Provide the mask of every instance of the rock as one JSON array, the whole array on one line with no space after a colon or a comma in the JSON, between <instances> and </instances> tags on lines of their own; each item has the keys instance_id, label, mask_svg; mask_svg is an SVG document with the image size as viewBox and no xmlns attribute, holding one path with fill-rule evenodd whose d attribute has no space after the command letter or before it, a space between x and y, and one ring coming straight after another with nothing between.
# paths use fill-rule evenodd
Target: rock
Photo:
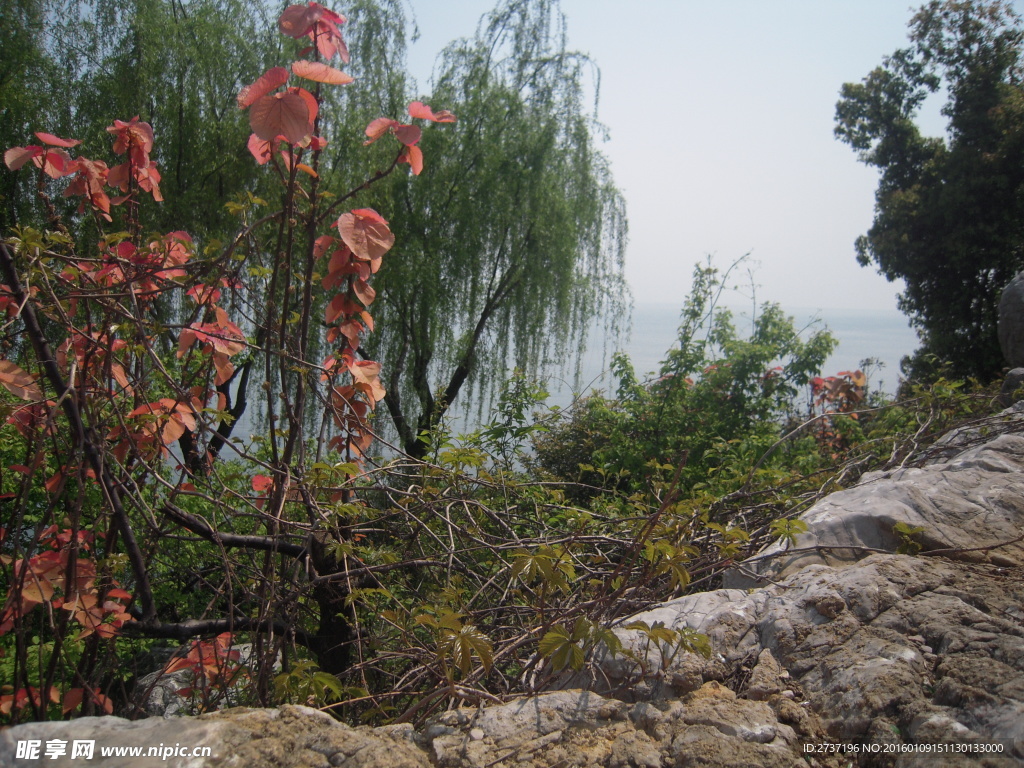
<instances>
[{"instance_id":1,"label":"rock","mask_svg":"<svg viewBox=\"0 0 1024 768\"><path fill-rule=\"evenodd\" d=\"M831 740L876 742L894 732L931 743L998 743L1024 760L1024 586L1020 569L902 555L875 554L845 567L813 564L769 586L737 598L735 590L719 590L731 598L708 612L714 593L686 596L656 610L669 628L700 627L716 638L712 645L733 670L756 654L758 661L745 692L747 698L771 704L778 720L805 734L821 727ZM590 687L615 693L642 685L639 669L602 657ZM787 689L807 702L810 720L796 728L800 706L781 694ZM680 654L660 676L670 677L678 664L693 663L693 654ZM646 689L670 702L673 696L666 688L648 684ZM636 634L625 630L619 633L627 646L636 648ZM729 716L738 729L745 720L735 709ZM648 621L653 611L630 618ZM964 756L962 765L982 765ZM1014 765L1013 758L990 765ZM940 723L959 724L943 731Z\"/></svg>"},{"instance_id":2,"label":"rock","mask_svg":"<svg viewBox=\"0 0 1024 768\"><path fill-rule=\"evenodd\" d=\"M198 702L179 693L182 689L192 688L195 676L191 669L182 669L166 675L163 670L172 658L186 655L190 646L184 646L176 650L163 648L164 653L153 655L160 660L157 670L140 678L135 685L134 707L146 716L173 717L196 713ZM246 643L235 646L230 650L238 653L237 658L227 662L225 673L235 678L235 682L223 689L209 708L226 709L246 703L246 684L253 669L254 645ZM280 660L274 664L275 673L280 671Z\"/></svg>"},{"instance_id":3,"label":"rock","mask_svg":"<svg viewBox=\"0 0 1024 768\"><path fill-rule=\"evenodd\" d=\"M1023 399L1023 397L1016 394L1024 388L1024 368L1014 368L1005 375L998 399L1000 403L1004 407L1009 407Z\"/></svg>"},{"instance_id":4,"label":"rock","mask_svg":"<svg viewBox=\"0 0 1024 768\"><path fill-rule=\"evenodd\" d=\"M1004 289L999 302L998 337L1002 353L1011 368L1024 367L1024 271L1016 275Z\"/></svg>"},{"instance_id":5,"label":"rock","mask_svg":"<svg viewBox=\"0 0 1024 768\"><path fill-rule=\"evenodd\" d=\"M278 709L235 709L196 717L154 718L134 722L115 717L85 718L70 721L26 724L0 731L0 766L50 766L64 768L93 764L108 768L145 768L161 766L180 768L328 768L341 765L353 768L430 768L426 753L406 740L366 728L355 730L336 721L328 715L306 707L285 706ZM41 740L42 750L38 761L17 759L17 742L31 739ZM71 755L72 742L77 739L96 741L92 763ZM66 741L67 753L54 759L45 758L46 742L54 740ZM101 748L139 748L141 755L102 756ZM147 756L150 748L158 750L153 756Z\"/></svg>"},{"instance_id":6,"label":"rock","mask_svg":"<svg viewBox=\"0 0 1024 768\"><path fill-rule=\"evenodd\" d=\"M874 552L897 552L904 542L894 528L899 523L924 529L912 537L924 552L941 551L953 559L1006 566L1024 566L1024 435L1005 433L958 452L954 438L942 444L956 455L918 468L907 468L885 473L869 473L853 488L828 495L800 517L808 526L807 532L798 535L793 548L777 542L724 577L724 586L735 588L751 588L815 564L842 565L852 563ZM1005 418L1019 427L1020 408L1008 412ZM976 436L966 432L952 435L963 442L972 441ZM837 604L824 610L840 610Z\"/></svg>"}]
</instances>

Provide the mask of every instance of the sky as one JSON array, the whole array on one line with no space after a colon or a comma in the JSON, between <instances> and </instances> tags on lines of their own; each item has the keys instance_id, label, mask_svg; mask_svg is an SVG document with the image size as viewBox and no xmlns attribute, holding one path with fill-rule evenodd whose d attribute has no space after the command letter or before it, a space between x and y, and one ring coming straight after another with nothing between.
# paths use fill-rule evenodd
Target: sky
<instances>
[{"instance_id":1,"label":"sky","mask_svg":"<svg viewBox=\"0 0 1024 768\"><path fill-rule=\"evenodd\" d=\"M877 171L860 163L854 151L833 137L834 109L842 83L860 81L889 54L907 44L907 25L915 7L897 0L653 0L629 4L604 0L562 0L571 48L590 54L601 70L599 120L609 128L609 140L601 145L627 203L630 232L626 272L636 303L683 303L694 263L712 254L721 267L750 252L754 265L755 300L816 309L853 309L894 312L899 285L856 263L854 240L871 226ZM408 0L422 37L410 47L409 65L425 91L436 54L452 39L472 35L481 16L493 7L491 0ZM941 99L926 103L922 125L929 134L942 135Z\"/></svg>"}]
</instances>

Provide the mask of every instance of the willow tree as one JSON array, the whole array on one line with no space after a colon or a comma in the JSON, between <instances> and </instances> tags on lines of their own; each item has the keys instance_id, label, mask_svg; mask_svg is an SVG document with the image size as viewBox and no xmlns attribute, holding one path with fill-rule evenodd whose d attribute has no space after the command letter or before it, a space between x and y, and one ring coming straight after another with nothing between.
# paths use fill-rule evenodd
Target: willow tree
<instances>
[{"instance_id":1,"label":"willow tree","mask_svg":"<svg viewBox=\"0 0 1024 768\"><path fill-rule=\"evenodd\" d=\"M48 55L37 31L45 25L46 9L44 0L11 0L0 4L0 138L13 140L3 145L9 145L33 129L40 130L45 125L59 125L58 114L61 105L50 94L63 77ZM32 180L11 174L0 174L0 228L5 229L30 214L35 205Z\"/></svg>"},{"instance_id":2,"label":"willow tree","mask_svg":"<svg viewBox=\"0 0 1024 768\"><path fill-rule=\"evenodd\" d=\"M194 234L205 239L231 237L237 227L224 206L233 194L245 189L258 193L267 188L264 176L252 167L243 150L251 129L236 103L237 91L267 68L280 49L266 5L256 0L18 0L3 13L0 60L10 64L0 71L1 126L8 146L21 142L33 131L46 129L98 143L105 139L111 114L150 122L161 141L156 160L166 203L147 206L156 227L167 229L187 223ZM10 222L32 223L29 193L22 204L8 206Z\"/></svg>"},{"instance_id":3,"label":"willow tree","mask_svg":"<svg viewBox=\"0 0 1024 768\"><path fill-rule=\"evenodd\" d=\"M422 139L429 164L415 181L398 179L381 205L395 215L396 254L378 277L381 311L371 356L383 360L388 386L387 407L404 449L412 455L424 455L423 435L431 432L466 387L485 397L504 378L511 364L534 371L553 360L564 361L580 354L593 318L619 316L626 291L622 275L626 227L624 204L596 142L601 131L586 103L590 60L566 49L566 21L553 0L511 0L483 20L475 38L454 43L443 52L429 102L458 114L453 130L433 132Z\"/></svg>"}]
</instances>

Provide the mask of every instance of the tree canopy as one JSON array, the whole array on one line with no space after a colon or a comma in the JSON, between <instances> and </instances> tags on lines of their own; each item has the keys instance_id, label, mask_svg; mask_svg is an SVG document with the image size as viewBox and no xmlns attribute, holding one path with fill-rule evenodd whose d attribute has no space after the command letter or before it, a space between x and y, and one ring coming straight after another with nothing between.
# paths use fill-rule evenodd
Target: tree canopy
<instances>
[{"instance_id":1,"label":"tree canopy","mask_svg":"<svg viewBox=\"0 0 1024 768\"><path fill-rule=\"evenodd\" d=\"M836 111L836 136L859 152L862 162L880 169L874 223L856 242L858 260L864 267L873 263L887 279L906 281L898 303L919 331L923 344L916 357L917 368L924 373L931 357L951 363L959 375L972 375L987 380L999 373L1003 364L996 333L998 295L1024 262L1024 86L1021 55L1024 35L1019 18L1007 3L972 0L933 1L922 7L910 21L910 46L890 55L861 82L844 84ZM933 93L945 93L946 136L926 137L915 121L925 100Z\"/></svg>"},{"instance_id":2,"label":"tree canopy","mask_svg":"<svg viewBox=\"0 0 1024 768\"><path fill-rule=\"evenodd\" d=\"M460 115L452 130L426 135L422 146L433 160L415 181L397 176L380 200L381 209L394 215L398 255L382 269L378 285L382 295L381 332L371 343L370 351L384 363L389 391L386 403L405 450L422 456L421 434L431 431L467 384L486 394L502 381L511 364L536 371L547 361L570 359L581 351L592 318L603 313L621 314L626 290L622 272L626 231L625 206L597 144L601 129L584 104L590 60L566 49L565 22L554 1L512 0L485 18L475 39L453 42L443 53L430 99Z\"/></svg>"},{"instance_id":3,"label":"tree canopy","mask_svg":"<svg viewBox=\"0 0 1024 768\"><path fill-rule=\"evenodd\" d=\"M474 394L479 405L489 400L513 366L539 373L546 363L572 361L581 351L594 318L603 315L611 326L623 316L627 291L622 275L626 229L625 206L598 145L603 132L589 106L596 70L589 58L567 50L565 20L555 0L506 0L482 20L475 38L453 42L441 55L429 92L417 93L404 56L409 26L399 1L362 0L346 11L353 82L339 93L323 93L320 122L332 136L356 138L373 118L401 113L410 98L445 106L461 117L447 136L425 135L421 147L430 160L417 178L398 173L369 190L366 200L396 225L396 251L378 277L381 336L367 342L366 354L382 362L388 386L387 412L401 446L413 455L423 452L422 435L436 425L459 395ZM97 142L112 115L139 115L161 137L154 158L162 177L165 205L142 201L153 227L170 230L185 223L204 248L234 238L239 223L225 207L241 191L269 201L278 195L242 152L249 128L234 99L239 89L259 75L282 48L269 29L265 6L251 0L207 0L92 3L20 0L14 9L27 27L46 33L12 38L10 71L37 69L67 94L64 108L49 103L45 113L35 113L40 93L16 80L19 124L4 127L8 145L22 141L46 114L47 129ZM353 189L390 161L377 146L367 151L353 141L335 141L326 149L320 173L325 191ZM43 218L25 179L7 177L8 223L38 223Z\"/></svg>"}]
</instances>

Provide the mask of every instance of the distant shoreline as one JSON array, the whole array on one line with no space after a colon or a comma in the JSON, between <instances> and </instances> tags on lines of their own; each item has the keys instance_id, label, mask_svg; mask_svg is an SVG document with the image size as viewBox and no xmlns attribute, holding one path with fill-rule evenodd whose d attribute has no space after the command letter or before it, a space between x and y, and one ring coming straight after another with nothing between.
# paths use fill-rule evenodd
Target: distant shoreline
<instances>
[{"instance_id":1,"label":"distant shoreline","mask_svg":"<svg viewBox=\"0 0 1024 768\"><path fill-rule=\"evenodd\" d=\"M872 372L870 386L893 395L899 385L901 359L914 352L918 345L917 337L905 315L896 310L821 309L783 306L783 311L794 318L798 328L827 327L840 343L822 367L822 376L835 375L844 370L856 370L865 359L872 358L883 364ZM667 352L675 343L682 306L663 302L635 304L632 315L631 333L624 347L639 376L656 372ZM604 340L599 328L593 328L588 338L588 347L582 358L580 383L586 390L595 389L610 393L616 386L607 367L614 349L609 344L606 357ZM549 376L550 404L564 407L570 403L574 389L570 382L559 383L559 376ZM733 312L738 330L744 332L744 317L749 325L751 306L732 303L723 307Z\"/></svg>"}]
</instances>

